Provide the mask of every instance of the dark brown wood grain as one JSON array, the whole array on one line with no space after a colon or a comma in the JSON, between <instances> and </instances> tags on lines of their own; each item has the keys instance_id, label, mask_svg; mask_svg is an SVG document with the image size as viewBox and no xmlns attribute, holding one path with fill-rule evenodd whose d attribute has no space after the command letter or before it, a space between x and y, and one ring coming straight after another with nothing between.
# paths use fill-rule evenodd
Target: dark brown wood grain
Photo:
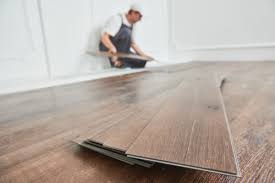
<instances>
[{"instance_id":1,"label":"dark brown wood grain","mask_svg":"<svg viewBox=\"0 0 275 183\"><path fill-rule=\"evenodd\" d=\"M0 154L0 182L78 182L95 182L146 183L159 182L163 183L210 182L265 182L270 183L274 182L274 154L275 144L274 140L275 102L275 96L274 92L275 88L274 77L275 64L271 62L224 62L220 63L214 62L201 63L195 62L191 64L180 64L163 68L154 69L153 73L149 72L104 79L22 93L0 96L0 132L2 141L0 146L3 151ZM223 88L223 96L240 166L242 177L238 178L217 174L162 165L157 165L149 169L137 166L132 166L79 147L71 141L82 133L81 129L98 120L125 109L117 106L112 109L115 100L118 104L135 104L138 100L145 101L166 88L172 80L176 80L191 69L206 70L211 73L216 72L220 75L225 75L227 80ZM178 83L170 84L170 88L176 87Z\"/></svg>"},{"instance_id":2,"label":"dark brown wood grain","mask_svg":"<svg viewBox=\"0 0 275 183\"><path fill-rule=\"evenodd\" d=\"M156 161L178 166L182 166L213 171L238 175L237 168L225 118L221 98L220 100L219 89L220 84L218 84L215 77L207 74L201 74L194 72L193 79L182 82L179 87L175 88L171 95L164 104L158 113L141 133L135 141L129 148L126 153L132 157Z\"/></svg>"},{"instance_id":3,"label":"dark brown wood grain","mask_svg":"<svg viewBox=\"0 0 275 183\"><path fill-rule=\"evenodd\" d=\"M134 114L129 116L118 123L109 128L110 129L105 130L91 138L89 139L95 142L100 143L107 147L119 150L126 152L127 150L130 146L136 139L153 117L160 109L168 94L166 93L165 93L161 95L153 98L138 105L136 110Z\"/></svg>"}]
</instances>

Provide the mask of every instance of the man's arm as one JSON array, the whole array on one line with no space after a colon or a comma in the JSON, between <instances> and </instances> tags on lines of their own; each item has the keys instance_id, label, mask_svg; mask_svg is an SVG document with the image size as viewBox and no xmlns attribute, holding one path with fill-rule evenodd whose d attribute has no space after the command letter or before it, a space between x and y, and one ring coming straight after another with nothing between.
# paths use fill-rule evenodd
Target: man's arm
<instances>
[{"instance_id":1,"label":"man's arm","mask_svg":"<svg viewBox=\"0 0 275 183\"><path fill-rule=\"evenodd\" d=\"M143 56L147 56L139 47L136 43L132 42L131 45L131 49L132 47L134 51L139 55Z\"/></svg>"},{"instance_id":2,"label":"man's arm","mask_svg":"<svg viewBox=\"0 0 275 183\"><path fill-rule=\"evenodd\" d=\"M116 48L113 44L110 39L110 35L108 33L104 33L101 37L101 40L104 45L108 48L110 52L114 54L117 53L117 49Z\"/></svg>"}]
</instances>

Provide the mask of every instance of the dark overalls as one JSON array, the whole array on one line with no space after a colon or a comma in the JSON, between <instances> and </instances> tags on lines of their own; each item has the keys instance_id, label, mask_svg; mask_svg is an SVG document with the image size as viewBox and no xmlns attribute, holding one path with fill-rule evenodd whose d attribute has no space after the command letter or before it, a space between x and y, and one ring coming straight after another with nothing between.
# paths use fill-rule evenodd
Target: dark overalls
<instances>
[{"instance_id":1,"label":"dark overalls","mask_svg":"<svg viewBox=\"0 0 275 183\"><path fill-rule=\"evenodd\" d=\"M123 21L122 15L121 14L122 24L119 31L118 32L115 36L111 36L110 39L116 48L118 52L129 53L133 53L130 51L132 40L132 31L133 27L132 26L130 27L124 24ZM123 62L123 67L140 68L144 68L146 64L146 61L138 59L126 58L119 58L119 60ZM102 51L108 51L108 49L101 41L99 45L99 50ZM112 67L114 66L114 65L110 57L109 59Z\"/></svg>"}]
</instances>

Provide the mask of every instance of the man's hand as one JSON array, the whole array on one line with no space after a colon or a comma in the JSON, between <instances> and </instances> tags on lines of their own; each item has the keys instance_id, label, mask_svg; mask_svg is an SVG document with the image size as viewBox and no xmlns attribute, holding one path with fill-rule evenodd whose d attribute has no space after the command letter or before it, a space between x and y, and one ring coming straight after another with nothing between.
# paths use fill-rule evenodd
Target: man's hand
<instances>
[{"instance_id":1,"label":"man's hand","mask_svg":"<svg viewBox=\"0 0 275 183\"><path fill-rule=\"evenodd\" d=\"M109 49L108 52L112 54L116 54L117 53L117 49L116 48L113 44L110 39L110 35L106 33L105 32L101 38L102 43Z\"/></svg>"},{"instance_id":2,"label":"man's hand","mask_svg":"<svg viewBox=\"0 0 275 183\"><path fill-rule=\"evenodd\" d=\"M120 67L122 65L119 63L117 63L118 57L116 56L112 56L111 59L114 64L116 67ZM115 55L117 53L117 49L113 46L108 50L110 51L107 51L113 55Z\"/></svg>"},{"instance_id":3,"label":"man's hand","mask_svg":"<svg viewBox=\"0 0 275 183\"><path fill-rule=\"evenodd\" d=\"M109 52L112 54L116 54L117 53L117 49L113 46L109 49Z\"/></svg>"},{"instance_id":4,"label":"man's hand","mask_svg":"<svg viewBox=\"0 0 275 183\"><path fill-rule=\"evenodd\" d=\"M138 55L145 57L150 58L150 60L154 60L154 58L150 56L149 56L142 51L137 44L133 43L132 42L131 46Z\"/></svg>"}]
</instances>

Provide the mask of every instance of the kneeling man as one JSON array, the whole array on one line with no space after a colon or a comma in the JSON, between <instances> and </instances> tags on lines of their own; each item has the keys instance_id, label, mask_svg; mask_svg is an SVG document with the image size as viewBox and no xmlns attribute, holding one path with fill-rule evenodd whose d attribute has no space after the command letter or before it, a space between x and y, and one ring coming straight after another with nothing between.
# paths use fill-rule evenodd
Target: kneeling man
<instances>
[{"instance_id":1,"label":"kneeling man","mask_svg":"<svg viewBox=\"0 0 275 183\"><path fill-rule=\"evenodd\" d=\"M142 19L142 7L138 4L132 5L127 13L119 14L114 16L109 19L103 28L101 34L101 40L99 46L99 51L107 51L113 54L120 52L127 53L131 53L130 49L132 48L138 55L143 56L147 56L138 46L135 42L133 33L135 28L134 25ZM116 67L120 68L125 67L138 68L142 68L146 66L146 61L137 59L127 58L119 58L116 56L112 56L114 57L109 58L112 67Z\"/></svg>"}]
</instances>

